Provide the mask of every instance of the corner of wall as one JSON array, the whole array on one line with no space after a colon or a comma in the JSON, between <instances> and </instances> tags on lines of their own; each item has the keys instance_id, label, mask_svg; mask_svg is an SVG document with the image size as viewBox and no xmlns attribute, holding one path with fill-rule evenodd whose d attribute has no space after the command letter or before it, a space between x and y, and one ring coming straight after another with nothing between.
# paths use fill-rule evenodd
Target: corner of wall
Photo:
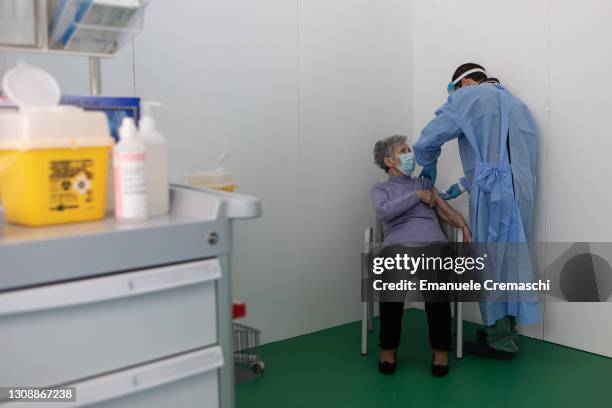
<instances>
[{"instance_id":1,"label":"corner of wall","mask_svg":"<svg viewBox=\"0 0 612 408\"><path fill-rule=\"evenodd\" d=\"M416 140L415 136L417 133L414 117L415 118L414 100L415 102L414 94L415 72L414 55L415 33L415 23L414 4L414 0L409 0L409 6L408 6L410 21L409 19L410 29L410 36L409 40L410 54L410 81L409 79L410 97L409 101L410 109L410 121L412 129L411 136L410 134L411 144L413 144Z\"/></svg>"}]
</instances>

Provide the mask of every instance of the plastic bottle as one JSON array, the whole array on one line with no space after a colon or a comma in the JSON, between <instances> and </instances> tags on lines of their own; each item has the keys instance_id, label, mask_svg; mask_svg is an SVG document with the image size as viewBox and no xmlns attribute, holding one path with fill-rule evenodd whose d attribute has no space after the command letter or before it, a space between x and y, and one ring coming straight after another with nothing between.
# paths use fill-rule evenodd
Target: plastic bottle
<instances>
[{"instance_id":1,"label":"plastic bottle","mask_svg":"<svg viewBox=\"0 0 612 408\"><path fill-rule=\"evenodd\" d=\"M119 130L120 136L119 143L115 145L113 152L114 191L115 199L115 215L117 219L134 221L146 219L148 214L147 209L146 157L145 146L137 135L137 129L133 118L125 117Z\"/></svg>"},{"instance_id":2,"label":"plastic bottle","mask_svg":"<svg viewBox=\"0 0 612 408\"><path fill-rule=\"evenodd\" d=\"M146 156L146 172L147 184L148 206L149 216L158 216L167 214L169 210L169 190L167 160L167 147L165 138L156 128L155 121L150 111L152 106L162 106L157 102L142 102L144 114L141 118L139 124L139 137L145 146Z\"/></svg>"}]
</instances>

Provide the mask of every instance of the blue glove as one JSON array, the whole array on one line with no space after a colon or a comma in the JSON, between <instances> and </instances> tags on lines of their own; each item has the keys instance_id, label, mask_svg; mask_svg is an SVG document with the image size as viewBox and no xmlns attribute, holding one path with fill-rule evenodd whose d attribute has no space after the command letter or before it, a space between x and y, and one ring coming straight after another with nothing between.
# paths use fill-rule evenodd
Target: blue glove
<instances>
[{"instance_id":1,"label":"blue glove","mask_svg":"<svg viewBox=\"0 0 612 408\"><path fill-rule=\"evenodd\" d=\"M445 191L440 191L438 194L442 199L447 200L453 199L458 197L460 195L465 191L459 184L460 183L456 183L451 186Z\"/></svg>"},{"instance_id":2,"label":"blue glove","mask_svg":"<svg viewBox=\"0 0 612 408\"><path fill-rule=\"evenodd\" d=\"M419 177L428 178L432 180L432 185L434 185L436 180L437 175L437 171L436 167L430 167L428 168L423 168L422 172L421 172Z\"/></svg>"}]
</instances>

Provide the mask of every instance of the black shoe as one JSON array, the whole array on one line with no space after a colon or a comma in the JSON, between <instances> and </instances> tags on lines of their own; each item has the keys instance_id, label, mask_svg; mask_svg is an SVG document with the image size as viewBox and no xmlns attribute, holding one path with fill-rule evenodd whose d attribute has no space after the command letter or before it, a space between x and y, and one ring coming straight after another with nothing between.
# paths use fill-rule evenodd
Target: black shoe
<instances>
[{"instance_id":1,"label":"black shoe","mask_svg":"<svg viewBox=\"0 0 612 408\"><path fill-rule=\"evenodd\" d=\"M380 361L378 363L378 367L380 372L385 375L389 375L393 374L396 370L397 363L397 350L394 354L394 359L396 362L393 363Z\"/></svg>"},{"instance_id":2,"label":"black shoe","mask_svg":"<svg viewBox=\"0 0 612 408\"><path fill-rule=\"evenodd\" d=\"M379 361L378 366L380 372L385 375L389 375L393 374L396 370L396 363L394 363Z\"/></svg>"},{"instance_id":3,"label":"black shoe","mask_svg":"<svg viewBox=\"0 0 612 408\"><path fill-rule=\"evenodd\" d=\"M433 363L434 356L432 354L432 359L431 372L434 377L443 377L447 375L449 373L450 367L449 365L444 366L442 365L438 365Z\"/></svg>"},{"instance_id":4,"label":"black shoe","mask_svg":"<svg viewBox=\"0 0 612 408\"><path fill-rule=\"evenodd\" d=\"M477 342L471 342L469 341L464 343L464 348L465 352L479 357L491 358L501 360L511 360L516 357L516 353L514 353L498 350L491 347L485 342L481 341Z\"/></svg>"},{"instance_id":5,"label":"black shoe","mask_svg":"<svg viewBox=\"0 0 612 408\"><path fill-rule=\"evenodd\" d=\"M480 341L486 341L487 335L487 333L485 329L483 328L479 328L477 331L477 339Z\"/></svg>"}]
</instances>

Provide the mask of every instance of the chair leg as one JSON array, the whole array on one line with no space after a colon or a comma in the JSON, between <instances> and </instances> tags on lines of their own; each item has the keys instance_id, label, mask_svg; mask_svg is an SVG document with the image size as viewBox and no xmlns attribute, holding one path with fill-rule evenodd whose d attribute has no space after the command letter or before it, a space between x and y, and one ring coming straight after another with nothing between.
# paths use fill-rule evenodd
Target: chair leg
<instances>
[{"instance_id":1,"label":"chair leg","mask_svg":"<svg viewBox=\"0 0 612 408\"><path fill-rule=\"evenodd\" d=\"M373 322L374 308L374 304L372 300L371 300L367 302L367 327L368 331L374 331Z\"/></svg>"},{"instance_id":2,"label":"chair leg","mask_svg":"<svg viewBox=\"0 0 612 408\"><path fill-rule=\"evenodd\" d=\"M368 330L368 302L362 302L362 310L361 333L361 355L367 355Z\"/></svg>"},{"instance_id":3,"label":"chair leg","mask_svg":"<svg viewBox=\"0 0 612 408\"><path fill-rule=\"evenodd\" d=\"M463 359L463 306L462 302L455 302L455 309L456 331L456 359Z\"/></svg>"}]
</instances>

